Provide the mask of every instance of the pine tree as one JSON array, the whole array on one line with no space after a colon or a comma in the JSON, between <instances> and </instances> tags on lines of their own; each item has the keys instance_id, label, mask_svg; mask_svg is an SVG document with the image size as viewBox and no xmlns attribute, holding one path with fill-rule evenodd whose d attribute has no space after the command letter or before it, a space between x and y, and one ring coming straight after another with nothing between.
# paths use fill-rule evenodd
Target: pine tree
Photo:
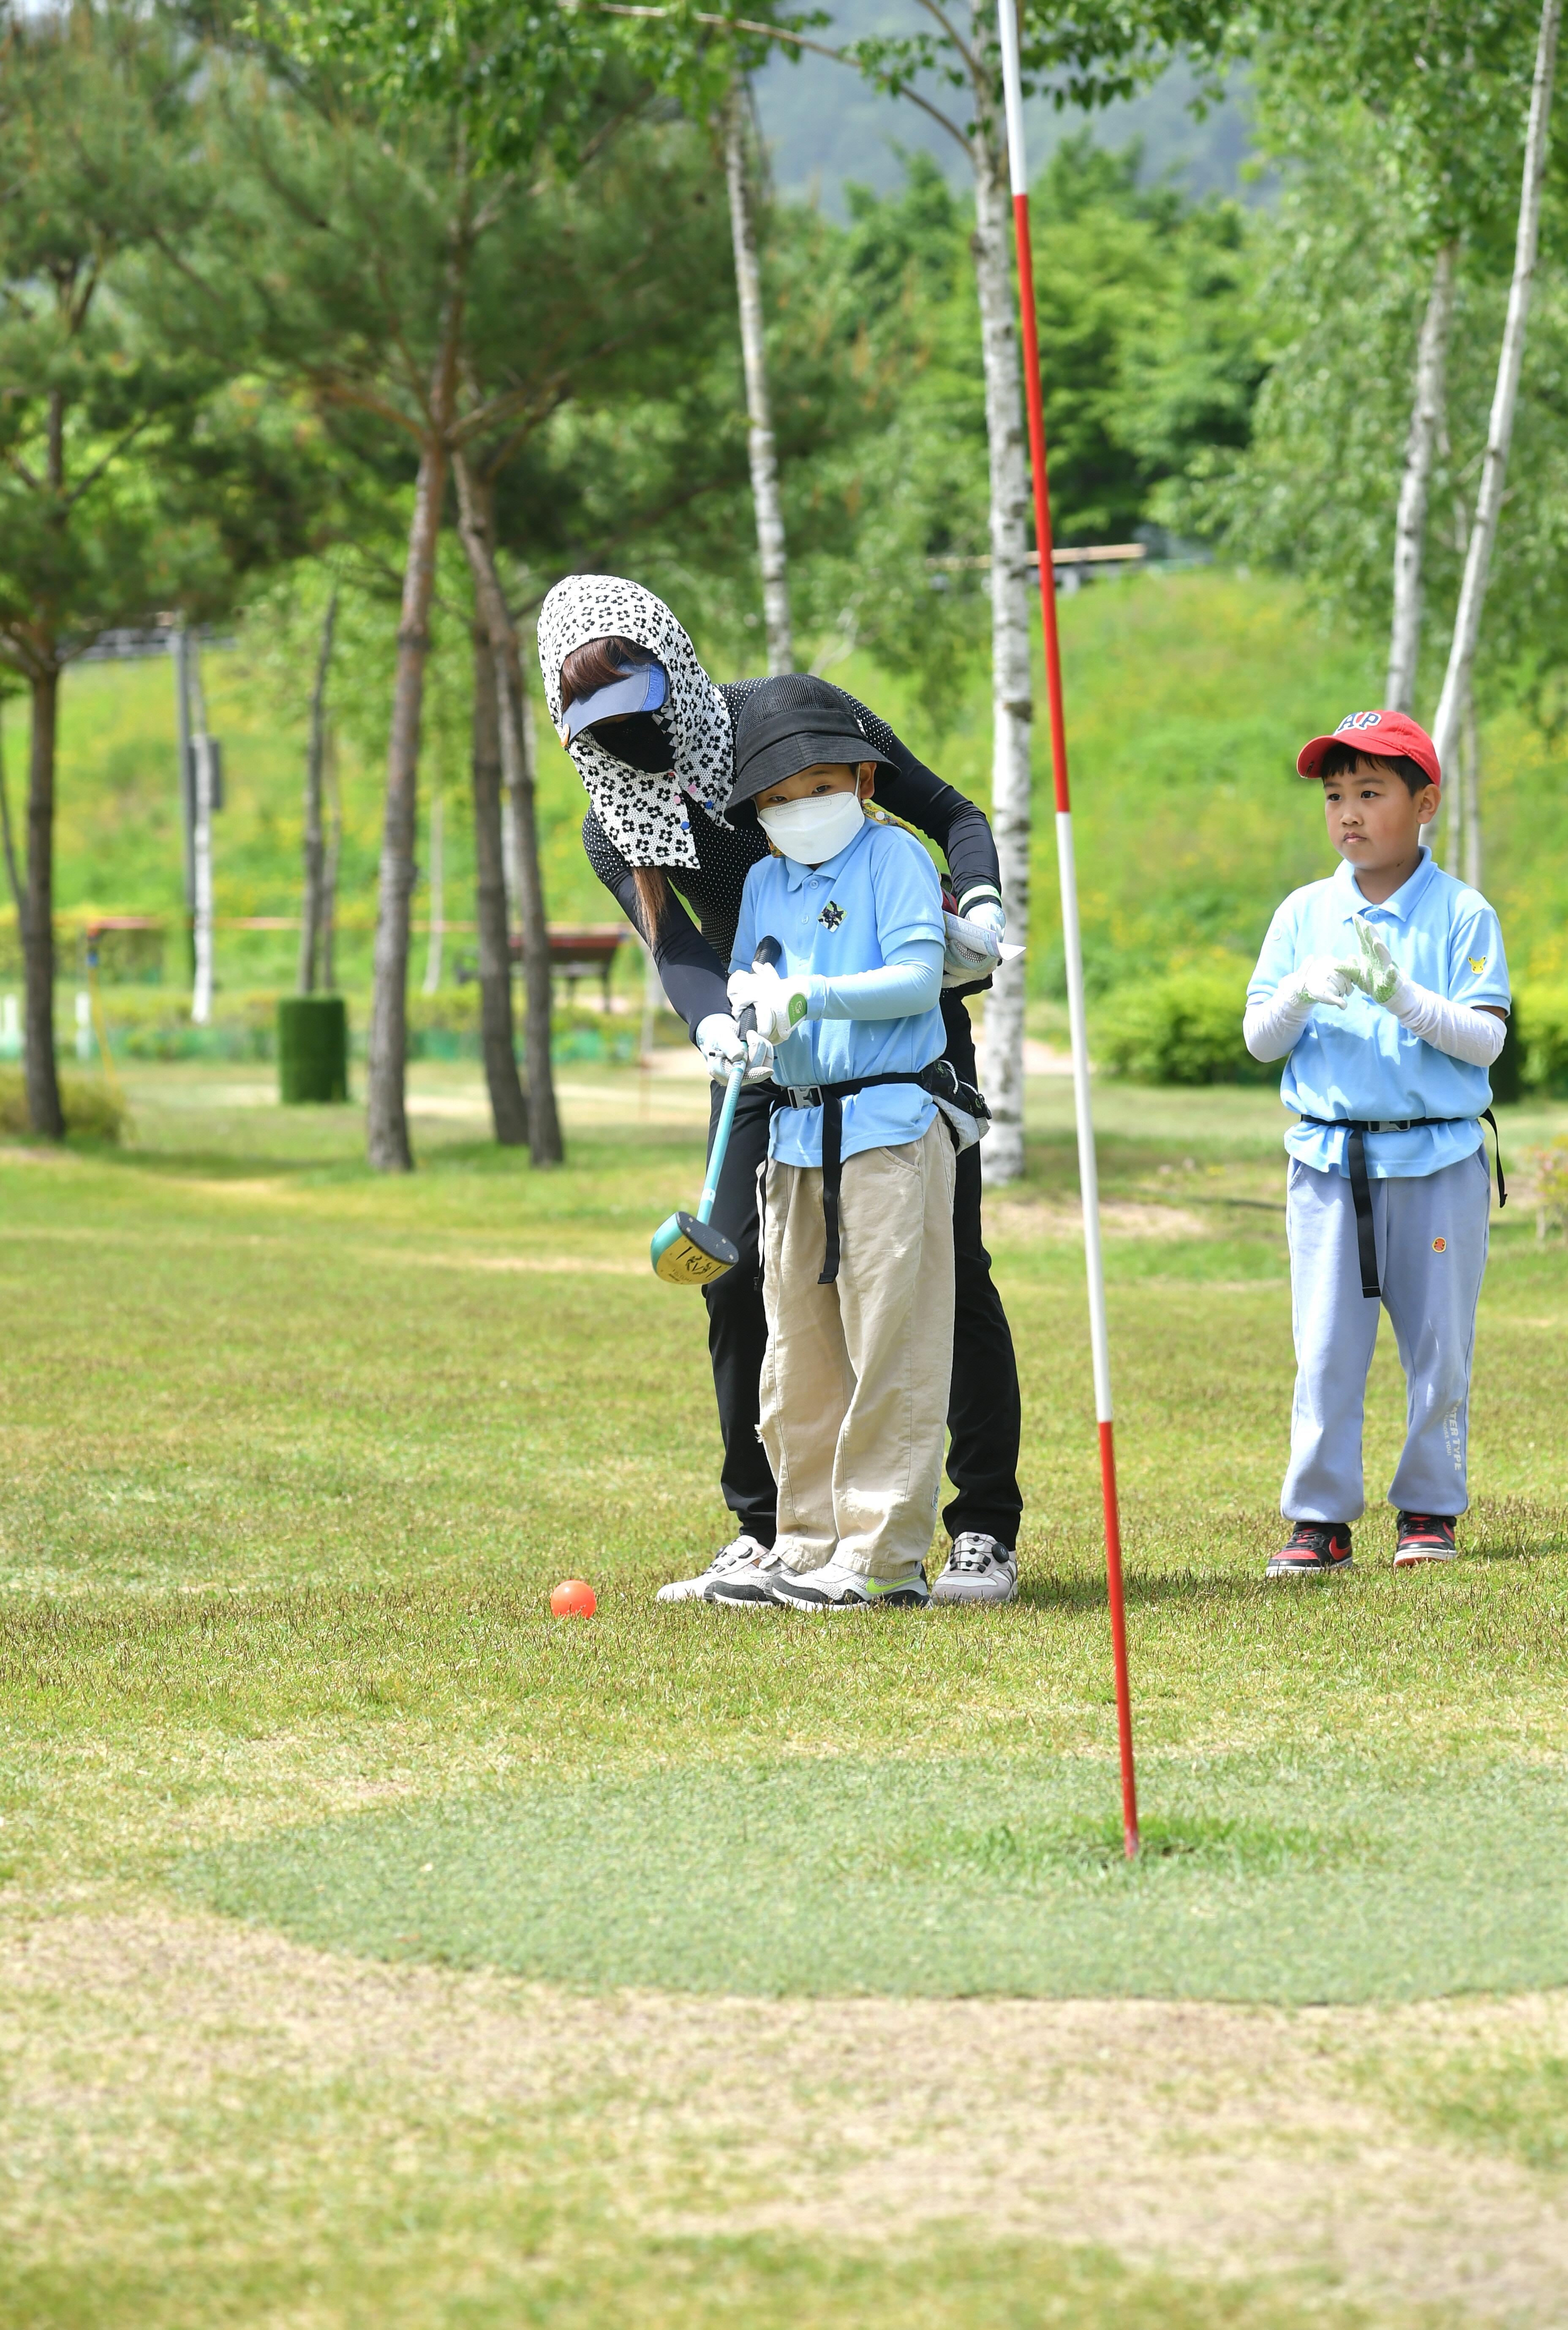
<instances>
[{"instance_id":1,"label":"pine tree","mask_svg":"<svg viewBox=\"0 0 1568 2330\"><path fill-rule=\"evenodd\" d=\"M53 1043L53 834L61 677L71 658L105 628L148 621L158 609L194 604L220 591L228 567L218 529L192 511L182 459L198 403L218 376L213 359L164 349L128 296L138 264L179 241L198 217L206 193L202 161L192 154L190 88L197 60L159 15L131 8L76 6L65 14L8 19L4 37L0 162L8 197L0 211L0 658L24 679L31 699L24 933L27 1098L33 1131L56 1140L64 1133Z\"/></svg>"}]
</instances>

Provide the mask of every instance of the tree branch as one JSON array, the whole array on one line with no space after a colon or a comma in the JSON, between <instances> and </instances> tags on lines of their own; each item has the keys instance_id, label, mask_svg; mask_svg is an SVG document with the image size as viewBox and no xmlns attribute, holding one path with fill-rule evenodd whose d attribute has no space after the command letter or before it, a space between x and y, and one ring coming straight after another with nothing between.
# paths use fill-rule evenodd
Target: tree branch
<instances>
[{"instance_id":1,"label":"tree branch","mask_svg":"<svg viewBox=\"0 0 1568 2330\"><path fill-rule=\"evenodd\" d=\"M973 80L978 82L983 78L983 71L978 58L970 51L944 11L934 0L917 0L917 4L939 24L964 62Z\"/></svg>"},{"instance_id":2,"label":"tree branch","mask_svg":"<svg viewBox=\"0 0 1568 2330\"><path fill-rule=\"evenodd\" d=\"M150 416L143 415L119 440L81 479L65 498L64 508L69 513L75 506L145 429L151 425Z\"/></svg>"},{"instance_id":3,"label":"tree branch","mask_svg":"<svg viewBox=\"0 0 1568 2330\"><path fill-rule=\"evenodd\" d=\"M835 48L787 30L751 20L694 11L692 21L732 32L742 32L765 40L782 43L838 62L859 72L861 69L854 54L845 49ZM629 0L586 0L600 12L637 19L666 19L674 12L664 6L629 5ZM907 98L951 136L968 153L968 142L963 132L948 116L912 88L903 87L892 93ZM562 0L562 5L575 9L583 0ZM968 51L960 50L968 62Z\"/></svg>"}]
</instances>

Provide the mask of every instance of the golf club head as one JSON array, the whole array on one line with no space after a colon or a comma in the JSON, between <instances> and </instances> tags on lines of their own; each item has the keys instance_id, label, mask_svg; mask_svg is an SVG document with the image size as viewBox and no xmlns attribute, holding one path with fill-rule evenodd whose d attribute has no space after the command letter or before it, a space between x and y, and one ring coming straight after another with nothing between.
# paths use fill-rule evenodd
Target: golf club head
<instances>
[{"instance_id":1,"label":"golf club head","mask_svg":"<svg viewBox=\"0 0 1568 2330\"><path fill-rule=\"evenodd\" d=\"M682 1285L704 1285L717 1279L737 1264L739 1256L735 1244L711 1225L702 1224L691 1214L681 1209L666 1219L654 1234L650 1248L654 1274L667 1283Z\"/></svg>"}]
</instances>

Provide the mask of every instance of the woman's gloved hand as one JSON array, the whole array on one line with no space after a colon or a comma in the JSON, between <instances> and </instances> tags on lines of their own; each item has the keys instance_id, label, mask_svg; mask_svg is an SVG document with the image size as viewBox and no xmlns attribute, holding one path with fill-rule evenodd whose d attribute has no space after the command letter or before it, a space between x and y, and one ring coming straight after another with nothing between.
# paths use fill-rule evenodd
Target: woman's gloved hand
<instances>
[{"instance_id":1,"label":"woman's gloved hand","mask_svg":"<svg viewBox=\"0 0 1568 2330\"><path fill-rule=\"evenodd\" d=\"M944 911L944 952L941 986L946 989L973 985L1024 954L1023 947L1006 943L1006 914L999 899L981 899L962 914Z\"/></svg>"},{"instance_id":2,"label":"woman's gloved hand","mask_svg":"<svg viewBox=\"0 0 1568 2330\"><path fill-rule=\"evenodd\" d=\"M944 912L943 986L964 985L985 979L997 970L1002 959L1002 934L1006 927L1005 913L998 903L984 901L967 915Z\"/></svg>"},{"instance_id":3,"label":"woman's gloved hand","mask_svg":"<svg viewBox=\"0 0 1568 2330\"><path fill-rule=\"evenodd\" d=\"M757 1033L771 1044L781 1043L808 1014L811 981L806 977L781 979L772 966L765 965L732 971L726 985L732 1011L738 1016L750 1004L756 1011Z\"/></svg>"},{"instance_id":4,"label":"woman's gloved hand","mask_svg":"<svg viewBox=\"0 0 1568 2330\"><path fill-rule=\"evenodd\" d=\"M694 1039L712 1081L726 1084L737 1062L745 1061L744 1084L759 1084L771 1079L773 1046L758 1033L742 1038L734 1019L725 1014L713 1013L705 1017L696 1027Z\"/></svg>"}]
</instances>

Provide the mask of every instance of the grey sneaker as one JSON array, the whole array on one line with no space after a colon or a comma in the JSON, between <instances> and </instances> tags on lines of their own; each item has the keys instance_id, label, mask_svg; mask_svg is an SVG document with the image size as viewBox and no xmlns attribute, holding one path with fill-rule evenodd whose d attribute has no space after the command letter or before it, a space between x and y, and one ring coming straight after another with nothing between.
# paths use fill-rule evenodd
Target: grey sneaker
<instances>
[{"instance_id":1,"label":"grey sneaker","mask_svg":"<svg viewBox=\"0 0 1568 2330\"><path fill-rule=\"evenodd\" d=\"M1017 1596L1016 1554L986 1533L963 1531L954 1540L946 1564L932 1588L932 1599L940 1604L1007 1604Z\"/></svg>"},{"instance_id":2,"label":"grey sneaker","mask_svg":"<svg viewBox=\"0 0 1568 2330\"><path fill-rule=\"evenodd\" d=\"M930 1597L922 1568L917 1563L891 1577L872 1577L841 1566L836 1558L815 1570L799 1575L780 1569L775 1579L772 1598L782 1606L817 1612L840 1612L874 1606L906 1608L927 1606Z\"/></svg>"},{"instance_id":3,"label":"grey sneaker","mask_svg":"<svg viewBox=\"0 0 1568 2330\"><path fill-rule=\"evenodd\" d=\"M705 1598L707 1587L717 1577L754 1562L775 1563L773 1552L744 1531L716 1553L706 1569L695 1577L672 1581L660 1587L655 1598L661 1604L673 1604Z\"/></svg>"}]
</instances>

